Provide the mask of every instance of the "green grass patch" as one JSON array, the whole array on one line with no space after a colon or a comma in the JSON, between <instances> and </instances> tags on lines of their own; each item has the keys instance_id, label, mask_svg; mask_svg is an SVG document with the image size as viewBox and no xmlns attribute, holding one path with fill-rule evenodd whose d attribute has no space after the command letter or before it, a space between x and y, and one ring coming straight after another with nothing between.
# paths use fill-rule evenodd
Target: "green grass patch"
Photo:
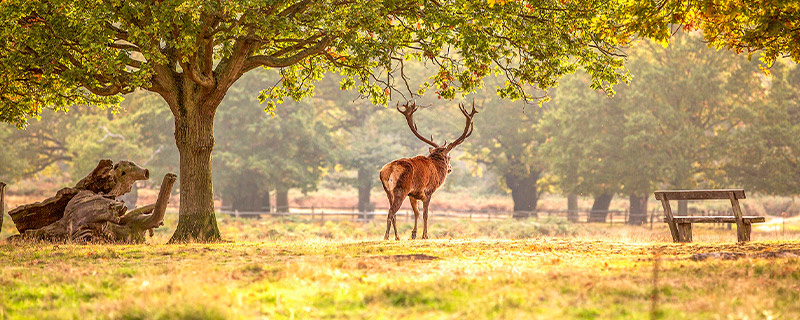
<instances>
[{"instance_id":1,"label":"green grass patch","mask_svg":"<svg viewBox=\"0 0 800 320\"><path fill-rule=\"evenodd\" d=\"M436 318L505 319L535 318L554 319L638 319L652 316L668 319L728 318L800 318L800 258L786 253L800 251L800 241L757 241L741 245L733 242L663 243L663 230L620 228L612 235L608 228L589 233L562 221L497 221L477 223L461 222L447 226L442 223L431 226L436 240L379 241L383 234L377 223L360 225L349 222L327 222L323 224L272 220L268 227L259 226L267 221L234 221L222 219L223 230L242 227L254 230L256 240L214 244L85 245L33 243L0 243L0 319L132 319L369 318ZM690 260L692 254L729 251L735 259ZM274 239L263 238L271 230L287 235ZM736 236L722 229L720 239ZM654 279L654 262L658 261L658 277ZM706 230L704 236L716 236L715 230Z\"/></svg>"}]
</instances>

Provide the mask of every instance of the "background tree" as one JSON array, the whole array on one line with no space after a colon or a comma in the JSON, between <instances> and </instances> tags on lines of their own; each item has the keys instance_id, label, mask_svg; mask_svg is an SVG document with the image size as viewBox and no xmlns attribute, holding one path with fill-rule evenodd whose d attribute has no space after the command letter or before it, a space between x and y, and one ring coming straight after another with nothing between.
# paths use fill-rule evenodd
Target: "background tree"
<instances>
[{"instance_id":1,"label":"background tree","mask_svg":"<svg viewBox=\"0 0 800 320\"><path fill-rule=\"evenodd\" d=\"M274 117L264 117L259 100L251 94L272 78L271 73L261 69L246 75L232 87L227 97L221 104L222 108L216 120L218 143L214 166L219 174L215 180L220 195L232 205L235 210L258 211L269 207L270 190L276 190L276 208L283 213L288 210L288 189L298 188L305 192L315 189L324 173L328 171L331 161L332 140L329 127L321 120L322 106L317 106L312 99L307 103L288 102L274 112Z\"/></svg>"},{"instance_id":2,"label":"background tree","mask_svg":"<svg viewBox=\"0 0 800 320\"><path fill-rule=\"evenodd\" d=\"M601 88L624 77L618 70L622 62L615 54L617 45L625 45L634 32L624 27L629 18L625 1L593 1L580 3L453 1L391 1L255 3L248 1L169 0L145 3L50 0L13 0L0 3L0 48L5 53L0 59L0 120L24 125L26 118L38 115L43 108L64 109L73 104L115 105L120 96L141 87L160 95L171 110L175 124L175 139L180 155L180 212L178 225L170 242L220 240L213 209L211 154L214 147L213 122L218 106L231 86L246 72L262 67L281 69L277 84L262 93L261 100L268 100L268 111L286 96L298 99L313 92L313 82L330 70L346 76L342 88L358 87L359 92L377 103L385 103L388 91L405 88L403 60L416 58L433 64L437 70L425 87L435 87L441 96L452 99L459 92L471 92L488 73L499 71L510 80L497 93L508 98L530 97L523 88L530 84L542 88L552 87L560 76L582 67L591 75L593 88Z\"/></svg>"},{"instance_id":3,"label":"background tree","mask_svg":"<svg viewBox=\"0 0 800 320\"><path fill-rule=\"evenodd\" d=\"M721 167L725 160L726 138L734 124L731 117L734 108L756 101L761 91L756 69L753 64L736 55L707 48L698 34L680 33L671 38L668 49L650 41L639 42L629 50L629 68L635 76L629 85L619 86L613 99L582 88L580 77L566 82L557 91L554 99L555 105L545 117L545 128L551 137L542 150L561 186L565 191L596 195L622 193L628 195L631 201L632 223L643 223L647 197L658 184L674 188L718 187L727 183L726 174ZM681 203L679 212L686 214L686 202ZM604 205L592 207L603 210L608 208ZM605 221L604 217L597 216L597 221Z\"/></svg>"},{"instance_id":4,"label":"background tree","mask_svg":"<svg viewBox=\"0 0 800 320\"><path fill-rule=\"evenodd\" d=\"M800 80L800 69L797 65L779 62L772 67L764 100L737 106L733 115L735 124L727 142L726 154L730 157L725 163L724 170L733 182L749 190L776 195L795 195L800 189L800 163L798 156L800 146L797 138L800 134Z\"/></svg>"},{"instance_id":5,"label":"background tree","mask_svg":"<svg viewBox=\"0 0 800 320\"><path fill-rule=\"evenodd\" d=\"M734 107L752 103L761 92L761 80L757 77L755 65L743 58L727 52L718 52L707 47L698 34L680 33L671 39L669 49L648 42L649 47L641 47L642 52L632 66L640 76L637 85L633 89L640 92L631 102L635 105L649 105L651 114L658 120L660 149L665 153L661 158L664 165L664 183L673 188L683 189L721 187L726 184L727 175L718 168L724 159L725 140L733 125L731 115ZM678 214L686 214L686 201L680 201Z\"/></svg>"},{"instance_id":6,"label":"background tree","mask_svg":"<svg viewBox=\"0 0 800 320\"><path fill-rule=\"evenodd\" d=\"M400 133L403 128L399 126L400 122L397 118L386 112L380 112L383 107L364 104L360 107L350 108L346 106L338 106L342 114L339 118L339 132L337 154L338 163L346 170L352 170L356 172L355 177L347 175L340 178L339 182L356 188L358 193L358 212L371 212L375 209L371 201L371 191L380 185L377 173L383 165L402 155L411 153L410 148L402 142ZM359 110L354 113L352 109Z\"/></svg>"},{"instance_id":7,"label":"background tree","mask_svg":"<svg viewBox=\"0 0 800 320\"><path fill-rule=\"evenodd\" d=\"M481 107L480 120L476 127L479 127L467 141L466 158L478 164L485 165L487 169L496 173L505 189L509 190L514 204L513 209L517 216L522 217L528 213L536 210L539 197L539 188L537 182L540 178L544 169L544 163L538 153L538 147L544 142L545 138L538 129L543 110L535 107L527 106L521 103L512 103L493 96L486 90L481 90L475 96L488 98L478 98L475 103Z\"/></svg>"},{"instance_id":8,"label":"background tree","mask_svg":"<svg viewBox=\"0 0 800 320\"><path fill-rule=\"evenodd\" d=\"M68 147L66 139L68 129L77 118L77 114L66 117L61 117L53 112L46 112L41 115L43 121L37 121L28 126L27 130L18 130L10 126L0 125L0 151L0 180L9 184L36 174L60 161L70 161L75 157Z\"/></svg>"},{"instance_id":9,"label":"background tree","mask_svg":"<svg viewBox=\"0 0 800 320\"><path fill-rule=\"evenodd\" d=\"M593 222L604 222L613 196L620 191L620 179L617 166L620 162L621 152L620 138L623 133L617 123L623 116L618 108L614 108L609 98L604 93L582 89L588 78L576 75L562 82L554 94L554 101L546 106L547 111L541 121L541 135L547 137L545 143L540 146L541 155L547 164L550 174L554 175L557 186L564 192L582 195L592 195L595 199L588 219Z\"/></svg>"}]
</instances>

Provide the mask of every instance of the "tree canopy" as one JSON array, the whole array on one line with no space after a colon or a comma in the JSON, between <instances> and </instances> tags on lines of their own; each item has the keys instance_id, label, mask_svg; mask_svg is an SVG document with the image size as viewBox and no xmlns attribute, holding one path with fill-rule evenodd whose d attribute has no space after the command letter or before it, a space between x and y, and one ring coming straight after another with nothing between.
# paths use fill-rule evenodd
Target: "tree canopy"
<instances>
[{"instance_id":1,"label":"tree canopy","mask_svg":"<svg viewBox=\"0 0 800 320\"><path fill-rule=\"evenodd\" d=\"M24 126L28 118L38 116L43 108L62 110L74 104L116 105L122 95L141 88L156 92L165 100L175 119L175 137L180 155L181 183L180 220L172 241L213 241L221 239L214 219L210 153L214 149L213 121L216 110L230 87L246 72L261 67L279 69L279 79L261 92L260 99L267 102L266 110L270 112L287 96L297 100L314 92L314 82L330 72L342 74L341 89L353 88L376 104L385 103L393 93L408 99L433 87L437 95L449 99L461 93L474 91L488 74L501 74L508 80L496 90L502 97L532 99L531 88L552 88L560 77L582 67L591 77L592 88L605 88L625 78L617 46L626 45L636 30L627 27L632 19L629 1L494 1L472 0L313 1L266 1L168 0L149 2L122 1L12 0L0 3L0 69L0 120ZM421 88L412 88L404 71L407 60L419 60L434 68ZM645 36L661 28L638 29Z\"/></svg>"},{"instance_id":2,"label":"tree canopy","mask_svg":"<svg viewBox=\"0 0 800 320\"><path fill-rule=\"evenodd\" d=\"M244 73L258 67L280 68L281 77L277 84L264 92L262 99L273 101L289 96L297 99L313 92L312 82L328 71L344 73L343 88L356 84L359 92L379 102L386 102L388 91L403 88L402 61L411 58L426 60L439 69L425 86L434 87L441 96L451 98L459 91L472 91L484 76L494 72L502 73L510 79L499 91L508 97L531 97L523 88L530 84L543 88L553 86L560 76L583 66L592 75L596 88L620 80L621 60L613 54L617 45L625 44L631 31L611 32L613 28L623 29L624 14L621 3L604 1L575 2L397 1L295 1L186 1L170 0L150 2L110 1L13 0L0 3L0 45L5 53L1 58L3 83L0 102L2 120L24 125L26 118L38 116L43 108L65 109L74 104L114 105L120 95L144 88L162 94L174 112L179 111L179 97L173 88L192 81L202 90L227 89ZM399 70L401 79L393 80L395 70Z\"/></svg>"}]
</instances>

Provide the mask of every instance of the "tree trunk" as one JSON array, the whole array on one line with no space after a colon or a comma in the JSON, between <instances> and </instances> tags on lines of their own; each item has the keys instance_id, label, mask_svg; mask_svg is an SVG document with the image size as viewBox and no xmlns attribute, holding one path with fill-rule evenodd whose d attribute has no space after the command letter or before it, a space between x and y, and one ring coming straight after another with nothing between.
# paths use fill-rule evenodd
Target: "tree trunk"
<instances>
[{"instance_id":1,"label":"tree trunk","mask_svg":"<svg viewBox=\"0 0 800 320\"><path fill-rule=\"evenodd\" d=\"M232 205L232 210L245 211L252 212L269 211L270 204L269 197L269 192L264 192L260 189L256 180L257 175L251 172L245 171L237 180L236 187L231 191Z\"/></svg>"},{"instance_id":2,"label":"tree trunk","mask_svg":"<svg viewBox=\"0 0 800 320\"><path fill-rule=\"evenodd\" d=\"M514 174L506 174L505 179L507 187L511 190L512 199L514 204L514 218L523 218L532 216L536 216L536 209L538 201L538 197L537 182L539 178L539 171L534 171L526 176L521 177Z\"/></svg>"},{"instance_id":3,"label":"tree trunk","mask_svg":"<svg viewBox=\"0 0 800 320\"><path fill-rule=\"evenodd\" d=\"M268 188L265 188L263 194L261 198L262 210L266 212L271 212L271 206L270 193Z\"/></svg>"},{"instance_id":4,"label":"tree trunk","mask_svg":"<svg viewBox=\"0 0 800 320\"><path fill-rule=\"evenodd\" d=\"M606 222L611 200L613 199L613 194L605 193L595 197L593 205L591 209L589 217L588 222Z\"/></svg>"},{"instance_id":5,"label":"tree trunk","mask_svg":"<svg viewBox=\"0 0 800 320\"><path fill-rule=\"evenodd\" d=\"M365 167L358 168L357 184L358 188L358 211L364 213L373 211L374 209L370 200L372 187L373 186L374 172ZM358 218L364 219L368 219L373 216L367 215L362 215Z\"/></svg>"},{"instance_id":6,"label":"tree trunk","mask_svg":"<svg viewBox=\"0 0 800 320\"><path fill-rule=\"evenodd\" d=\"M571 222L577 222L578 220L578 198L576 194L572 193L571 193L569 194L568 195L568 220Z\"/></svg>"},{"instance_id":7,"label":"tree trunk","mask_svg":"<svg viewBox=\"0 0 800 320\"><path fill-rule=\"evenodd\" d=\"M647 223L647 209L648 195L638 196L634 194L629 195L630 203L628 224L633 225L641 225Z\"/></svg>"},{"instance_id":8,"label":"tree trunk","mask_svg":"<svg viewBox=\"0 0 800 320\"><path fill-rule=\"evenodd\" d=\"M175 137L180 156L180 208L178 225L169 243L194 242L215 242L221 240L214 211L211 160L211 156L214 144L213 127L214 113L197 107L183 106L175 116Z\"/></svg>"},{"instance_id":9,"label":"tree trunk","mask_svg":"<svg viewBox=\"0 0 800 320\"><path fill-rule=\"evenodd\" d=\"M677 215L680 216L687 216L688 214L688 201L686 200L678 200L678 211Z\"/></svg>"},{"instance_id":10,"label":"tree trunk","mask_svg":"<svg viewBox=\"0 0 800 320\"><path fill-rule=\"evenodd\" d=\"M288 189L284 188L280 188L276 189L276 208L277 212L283 212L281 213L289 212L289 210Z\"/></svg>"}]
</instances>

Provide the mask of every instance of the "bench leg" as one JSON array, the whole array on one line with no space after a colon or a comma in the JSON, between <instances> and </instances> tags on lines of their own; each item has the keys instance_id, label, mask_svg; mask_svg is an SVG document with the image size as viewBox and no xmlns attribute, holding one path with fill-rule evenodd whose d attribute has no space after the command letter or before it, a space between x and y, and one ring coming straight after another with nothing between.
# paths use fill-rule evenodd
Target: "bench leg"
<instances>
[{"instance_id":1,"label":"bench leg","mask_svg":"<svg viewBox=\"0 0 800 320\"><path fill-rule=\"evenodd\" d=\"M744 223L743 226L743 232L737 234L739 242L745 242L750 241L751 237L750 238L751 232L751 224L749 223Z\"/></svg>"},{"instance_id":2,"label":"bench leg","mask_svg":"<svg viewBox=\"0 0 800 320\"><path fill-rule=\"evenodd\" d=\"M684 243L692 242L692 224L690 223L677 223L678 231L678 236L679 236L676 242L686 242Z\"/></svg>"}]
</instances>

